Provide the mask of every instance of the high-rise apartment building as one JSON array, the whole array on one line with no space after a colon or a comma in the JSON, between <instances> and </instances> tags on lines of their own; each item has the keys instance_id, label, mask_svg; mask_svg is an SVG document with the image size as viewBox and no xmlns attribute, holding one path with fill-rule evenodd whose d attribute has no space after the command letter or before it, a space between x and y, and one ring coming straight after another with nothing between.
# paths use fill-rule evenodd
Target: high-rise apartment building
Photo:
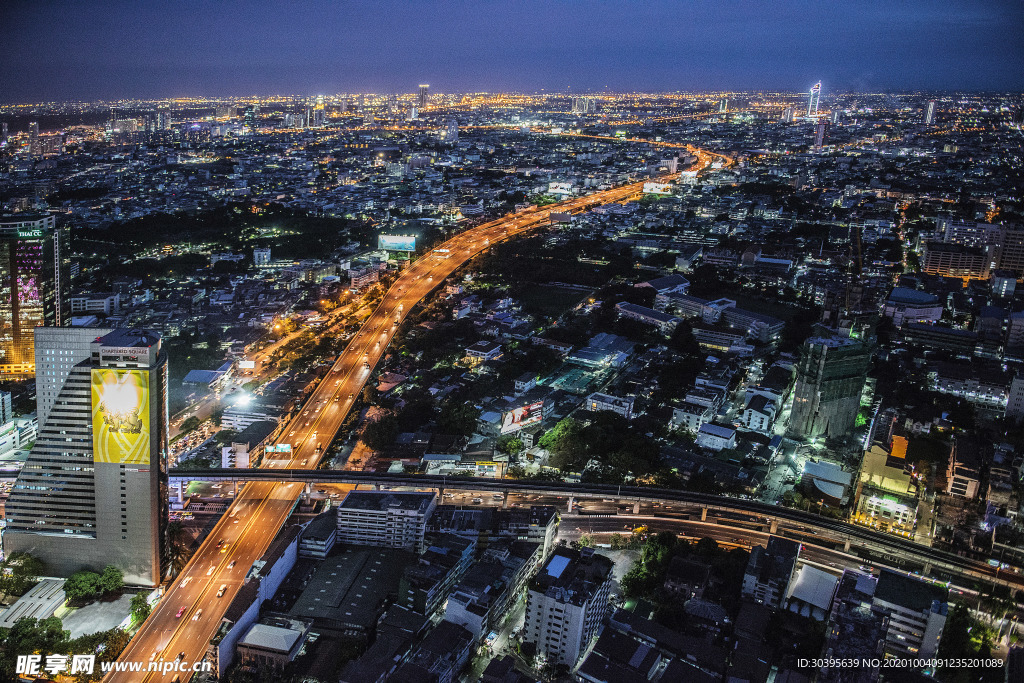
<instances>
[{"instance_id":1,"label":"high-rise apartment building","mask_svg":"<svg viewBox=\"0 0 1024 683\"><path fill-rule=\"evenodd\" d=\"M121 569L128 584L151 586L159 584L165 569L165 542L167 518L167 359L158 334L149 331L122 329L105 332L94 328L42 329L37 332L36 361L45 370L37 404L40 409L39 436L15 483L5 508L6 524L2 541L6 552L25 551L45 561L48 573L67 576L84 568L98 570L111 563Z\"/></svg>"},{"instance_id":2,"label":"high-rise apartment building","mask_svg":"<svg viewBox=\"0 0 1024 683\"><path fill-rule=\"evenodd\" d=\"M535 643L537 653L545 655L549 664L564 664L574 667L596 633L608 611L612 563L608 558L594 554L593 549L587 548L577 550L562 547L556 550L530 583L527 599L523 636L525 641Z\"/></svg>"},{"instance_id":3,"label":"high-rise apartment building","mask_svg":"<svg viewBox=\"0 0 1024 683\"><path fill-rule=\"evenodd\" d=\"M725 98L720 101L719 108L720 113L728 113L728 98Z\"/></svg>"},{"instance_id":4,"label":"high-rise apartment building","mask_svg":"<svg viewBox=\"0 0 1024 683\"><path fill-rule=\"evenodd\" d=\"M807 116L816 116L818 113L820 100L821 82L819 81L809 90L809 98L807 112Z\"/></svg>"},{"instance_id":5,"label":"high-rise apartment building","mask_svg":"<svg viewBox=\"0 0 1024 683\"><path fill-rule=\"evenodd\" d=\"M419 84L418 100L417 101L419 110L422 111L427 107L429 100L429 84Z\"/></svg>"},{"instance_id":6,"label":"high-rise apartment building","mask_svg":"<svg viewBox=\"0 0 1024 683\"><path fill-rule=\"evenodd\" d=\"M34 368L33 331L40 326L66 326L70 320L68 290L69 282L67 256L67 228L57 227L54 215L19 214L11 216L0 216L0 376L32 374Z\"/></svg>"},{"instance_id":7,"label":"high-rise apartment building","mask_svg":"<svg viewBox=\"0 0 1024 683\"><path fill-rule=\"evenodd\" d=\"M927 104L925 115L924 123L927 125L933 125L937 108L937 104L936 100L929 100Z\"/></svg>"},{"instance_id":8,"label":"high-rise apartment building","mask_svg":"<svg viewBox=\"0 0 1024 683\"><path fill-rule=\"evenodd\" d=\"M840 438L847 436L854 426L860 406L860 399L871 358L872 347L863 341L819 328L819 333L805 341L800 352L789 431L791 437L809 439L821 437Z\"/></svg>"},{"instance_id":9,"label":"high-rise apartment building","mask_svg":"<svg viewBox=\"0 0 1024 683\"><path fill-rule=\"evenodd\" d=\"M445 122L444 141L448 143L454 143L459 141L459 135L458 122L454 119L449 119Z\"/></svg>"},{"instance_id":10,"label":"high-rise apartment building","mask_svg":"<svg viewBox=\"0 0 1024 683\"><path fill-rule=\"evenodd\" d=\"M794 107L787 107L783 110L782 117L782 122L788 124L793 122L795 114Z\"/></svg>"}]
</instances>

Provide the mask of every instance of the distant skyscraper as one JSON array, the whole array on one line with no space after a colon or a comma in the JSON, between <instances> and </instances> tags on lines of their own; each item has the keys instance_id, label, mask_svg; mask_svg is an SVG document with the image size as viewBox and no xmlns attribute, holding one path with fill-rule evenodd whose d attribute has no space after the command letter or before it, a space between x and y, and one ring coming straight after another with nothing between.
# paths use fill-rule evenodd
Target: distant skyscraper
<instances>
[{"instance_id":1,"label":"distant skyscraper","mask_svg":"<svg viewBox=\"0 0 1024 683\"><path fill-rule=\"evenodd\" d=\"M157 111L157 121L156 126L158 130L171 130L171 119L170 112L165 110Z\"/></svg>"},{"instance_id":2,"label":"distant skyscraper","mask_svg":"<svg viewBox=\"0 0 1024 683\"><path fill-rule=\"evenodd\" d=\"M807 112L807 116L815 116L818 114L821 86L821 82L819 81L810 89L808 107Z\"/></svg>"},{"instance_id":3,"label":"distant skyscraper","mask_svg":"<svg viewBox=\"0 0 1024 683\"><path fill-rule=\"evenodd\" d=\"M8 140L9 134L9 127L7 122L3 122L0 126L0 144L4 143Z\"/></svg>"},{"instance_id":4,"label":"distant skyscraper","mask_svg":"<svg viewBox=\"0 0 1024 683\"><path fill-rule=\"evenodd\" d=\"M787 123L793 123L795 113L794 108L788 107L783 110L782 117L782 122Z\"/></svg>"},{"instance_id":5,"label":"distant skyscraper","mask_svg":"<svg viewBox=\"0 0 1024 683\"><path fill-rule=\"evenodd\" d=\"M422 111L427 107L429 99L429 84L419 84L418 105L419 110Z\"/></svg>"},{"instance_id":6,"label":"distant skyscraper","mask_svg":"<svg viewBox=\"0 0 1024 683\"><path fill-rule=\"evenodd\" d=\"M418 108L414 106L410 108L408 116L408 120L412 121L418 118Z\"/></svg>"},{"instance_id":7,"label":"distant skyscraper","mask_svg":"<svg viewBox=\"0 0 1024 683\"><path fill-rule=\"evenodd\" d=\"M725 98L720 101L719 110L720 113L724 113L728 112L728 98Z\"/></svg>"},{"instance_id":8,"label":"distant skyscraper","mask_svg":"<svg viewBox=\"0 0 1024 683\"><path fill-rule=\"evenodd\" d=\"M36 156L40 154L40 149L39 126L38 122L30 122L29 127L29 151L31 155Z\"/></svg>"},{"instance_id":9,"label":"distant skyscraper","mask_svg":"<svg viewBox=\"0 0 1024 683\"><path fill-rule=\"evenodd\" d=\"M929 100L927 104L924 123L927 125L932 125L934 122L937 106L936 100Z\"/></svg>"},{"instance_id":10,"label":"distant skyscraper","mask_svg":"<svg viewBox=\"0 0 1024 683\"><path fill-rule=\"evenodd\" d=\"M832 125L837 125L840 121L842 116L842 112L838 109L832 111L831 120Z\"/></svg>"},{"instance_id":11,"label":"distant skyscraper","mask_svg":"<svg viewBox=\"0 0 1024 683\"><path fill-rule=\"evenodd\" d=\"M459 137L458 122L454 119L448 119L445 124L444 140L449 143L454 143L458 141Z\"/></svg>"},{"instance_id":12,"label":"distant skyscraper","mask_svg":"<svg viewBox=\"0 0 1024 683\"><path fill-rule=\"evenodd\" d=\"M257 121L257 117L258 109L257 105L250 105L245 108L243 119L245 127L249 129L250 131L255 129Z\"/></svg>"},{"instance_id":13,"label":"distant skyscraper","mask_svg":"<svg viewBox=\"0 0 1024 683\"><path fill-rule=\"evenodd\" d=\"M824 145L828 128L828 123L825 121L821 121L816 125L816 129L814 145L814 150L820 150Z\"/></svg>"},{"instance_id":14,"label":"distant skyscraper","mask_svg":"<svg viewBox=\"0 0 1024 683\"><path fill-rule=\"evenodd\" d=\"M871 360L871 347L863 341L843 336L836 332L819 328L819 333L806 340L801 348L794 391L794 400L788 434L796 438L811 439L820 437L843 438L853 429L860 406L860 399Z\"/></svg>"},{"instance_id":15,"label":"distant skyscraper","mask_svg":"<svg viewBox=\"0 0 1024 683\"><path fill-rule=\"evenodd\" d=\"M12 490L5 508L6 526L3 538L5 552L26 551L45 561L49 573L64 577L86 567L97 571L111 564L121 569L128 584L156 586L164 576L167 515L167 359L158 334L140 330L98 330L94 328L39 329L35 361L54 376L43 375L43 390L55 393L41 417L38 438ZM37 392L38 407L43 408L44 395Z\"/></svg>"},{"instance_id":16,"label":"distant skyscraper","mask_svg":"<svg viewBox=\"0 0 1024 683\"><path fill-rule=\"evenodd\" d=\"M34 370L34 328L44 325L62 327L70 323L68 291L69 279L67 268L67 229L57 227L54 215L15 215L0 217L0 374L31 374Z\"/></svg>"}]
</instances>

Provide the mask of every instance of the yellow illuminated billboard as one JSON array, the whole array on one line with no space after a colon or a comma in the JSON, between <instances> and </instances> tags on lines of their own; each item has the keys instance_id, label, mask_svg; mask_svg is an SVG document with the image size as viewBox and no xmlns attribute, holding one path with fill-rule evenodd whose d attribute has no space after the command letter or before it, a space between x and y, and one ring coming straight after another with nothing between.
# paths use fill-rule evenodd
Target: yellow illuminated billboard
<instances>
[{"instance_id":1,"label":"yellow illuminated billboard","mask_svg":"<svg viewBox=\"0 0 1024 683\"><path fill-rule=\"evenodd\" d=\"M91 376L94 462L148 465L150 460L149 371L130 369L94 368Z\"/></svg>"}]
</instances>

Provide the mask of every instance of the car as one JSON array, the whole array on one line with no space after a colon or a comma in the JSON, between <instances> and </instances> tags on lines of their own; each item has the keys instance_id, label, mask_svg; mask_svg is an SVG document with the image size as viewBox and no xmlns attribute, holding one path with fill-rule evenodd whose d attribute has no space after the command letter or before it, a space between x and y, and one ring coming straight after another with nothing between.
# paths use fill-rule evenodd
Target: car
<instances>
[{"instance_id":1,"label":"car","mask_svg":"<svg viewBox=\"0 0 1024 683\"><path fill-rule=\"evenodd\" d=\"M187 609L187 606L184 605L179 608L175 615L175 618L181 618Z\"/></svg>"},{"instance_id":2,"label":"car","mask_svg":"<svg viewBox=\"0 0 1024 683\"><path fill-rule=\"evenodd\" d=\"M227 569L231 569L235 566L236 562L237 561L233 560L227 565Z\"/></svg>"},{"instance_id":3,"label":"car","mask_svg":"<svg viewBox=\"0 0 1024 683\"><path fill-rule=\"evenodd\" d=\"M354 398L354 393L350 393L348 397L350 400Z\"/></svg>"},{"instance_id":4,"label":"car","mask_svg":"<svg viewBox=\"0 0 1024 683\"><path fill-rule=\"evenodd\" d=\"M220 598L225 594L227 588L227 584L222 584L219 589L217 593L217 597Z\"/></svg>"},{"instance_id":5,"label":"car","mask_svg":"<svg viewBox=\"0 0 1024 683\"><path fill-rule=\"evenodd\" d=\"M179 661L183 660L186 655L187 654L183 651L177 655L177 656L175 661Z\"/></svg>"},{"instance_id":6,"label":"car","mask_svg":"<svg viewBox=\"0 0 1024 683\"><path fill-rule=\"evenodd\" d=\"M489 647L493 645L496 641L498 637L498 633L492 630L487 636L485 640L485 644Z\"/></svg>"},{"instance_id":7,"label":"car","mask_svg":"<svg viewBox=\"0 0 1024 683\"><path fill-rule=\"evenodd\" d=\"M190 577L187 577L181 582L180 587L184 587L188 585L192 580L193 577L189 576Z\"/></svg>"},{"instance_id":8,"label":"car","mask_svg":"<svg viewBox=\"0 0 1024 683\"><path fill-rule=\"evenodd\" d=\"M202 614L203 610L201 608L196 611L196 612L192 618L192 621L198 621Z\"/></svg>"},{"instance_id":9,"label":"car","mask_svg":"<svg viewBox=\"0 0 1024 683\"><path fill-rule=\"evenodd\" d=\"M472 503L476 504L480 504L483 502L482 498L478 497L476 497L472 499Z\"/></svg>"},{"instance_id":10,"label":"car","mask_svg":"<svg viewBox=\"0 0 1024 683\"><path fill-rule=\"evenodd\" d=\"M208 576L212 575L213 572L215 568L215 565L211 565L208 570L206 575Z\"/></svg>"},{"instance_id":11,"label":"car","mask_svg":"<svg viewBox=\"0 0 1024 683\"><path fill-rule=\"evenodd\" d=\"M227 552L229 545L230 544L222 546L220 551L222 554Z\"/></svg>"},{"instance_id":12,"label":"car","mask_svg":"<svg viewBox=\"0 0 1024 683\"><path fill-rule=\"evenodd\" d=\"M220 539L216 545L217 548L220 548L224 543L225 542L224 539Z\"/></svg>"}]
</instances>

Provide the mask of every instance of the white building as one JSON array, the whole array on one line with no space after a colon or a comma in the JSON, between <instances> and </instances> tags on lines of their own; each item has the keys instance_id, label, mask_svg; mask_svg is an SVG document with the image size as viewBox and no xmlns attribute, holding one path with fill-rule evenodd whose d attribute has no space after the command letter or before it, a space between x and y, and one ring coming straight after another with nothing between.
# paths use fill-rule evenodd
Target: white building
<instances>
[{"instance_id":1,"label":"white building","mask_svg":"<svg viewBox=\"0 0 1024 683\"><path fill-rule=\"evenodd\" d=\"M696 440L696 444L701 447L716 451L720 451L726 449L731 449L736 447L736 430L730 428L709 423L705 423L700 426L697 432Z\"/></svg>"},{"instance_id":2,"label":"white building","mask_svg":"<svg viewBox=\"0 0 1024 683\"><path fill-rule=\"evenodd\" d=\"M905 287L895 287L883 305L883 315L892 319L894 326L900 327L906 322L934 322L941 319L944 308L935 295Z\"/></svg>"},{"instance_id":3,"label":"white building","mask_svg":"<svg viewBox=\"0 0 1024 683\"><path fill-rule=\"evenodd\" d=\"M703 424L710 422L713 418L715 413L715 409L707 405L687 401L673 407L673 413L669 425L670 429L684 429L693 433L697 432Z\"/></svg>"},{"instance_id":4,"label":"white building","mask_svg":"<svg viewBox=\"0 0 1024 683\"><path fill-rule=\"evenodd\" d=\"M528 592L523 637L525 641L535 643L538 654L545 655L549 664L565 664L572 669L587 649L608 612L612 562L587 548L578 551L570 548L558 548L533 580Z\"/></svg>"},{"instance_id":5,"label":"white building","mask_svg":"<svg viewBox=\"0 0 1024 683\"><path fill-rule=\"evenodd\" d=\"M271 248L255 248L253 251L253 263L258 268L269 266L271 261Z\"/></svg>"},{"instance_id":6,"label":"white building","mask_svg":"<svg viewBox=\"0 0 1024 683\"><path fill-rule=\"evenodd\" d=\"M888 621L885 639L885 653L897 657L931 658L935 656L948 612L948 589L921 579L886 569L882 569L873 595L872 610L886 613Z\"/></svg>"},{"instance_id":7,"label":"white building","mask_svg":"<svg viewBox=\"0 0 1024 683\"><path fill-rule=\"evenodd\" d=\"M630 397L621 398L606 394L595 392L586 397L585 404L586 409L594 412L605 411L610 411L620 415L627 419L631 419L633 415L634 398Z\"/></svg>"},{"instance_id":8,"label":"white building","mask_svg":"<svg viewBox=\"0 0 1024 683\"><path fill-rule=\"evenodd\" d=\"M777 416L777 407L775 403L762 395L755 395L750 400L742 413L741 422L748 429L765 435L771 432Z\"/></svg>"},{"instance_id":9,"label":"white building","mask_svg":"<svg viewBox=\"0 0 1024 683\"><path fill-rule=\"evenodd\" d=\"M360 545L408 549L423 552L426 521L436 508L436 493L430 492L350 491L338 508L338 542Z\"/></svg>"}]
</instances>

